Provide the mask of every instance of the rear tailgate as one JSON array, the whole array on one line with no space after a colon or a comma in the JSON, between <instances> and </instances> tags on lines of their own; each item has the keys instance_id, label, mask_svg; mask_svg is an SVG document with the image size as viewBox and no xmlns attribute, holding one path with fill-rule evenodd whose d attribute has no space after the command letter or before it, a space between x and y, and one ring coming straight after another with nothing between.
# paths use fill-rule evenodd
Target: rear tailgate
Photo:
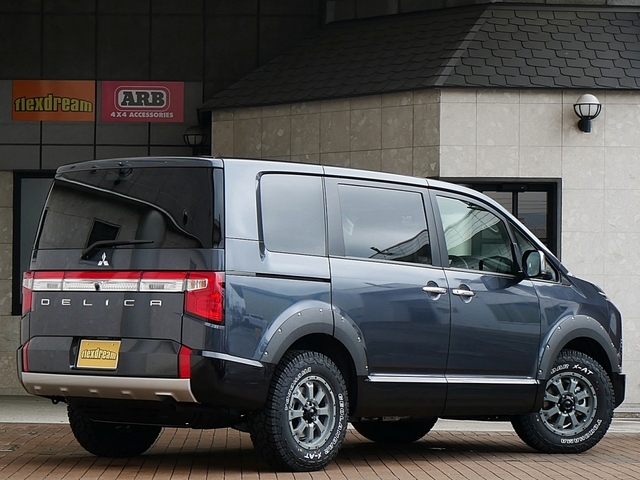
<instances>
[{"instance_id":1,"label":"rear tailgate","mask_svg":"<svg viewBox=\"0 0 640 480\"><path fill-rule=\"evenodd\" d=\"M24 278L23 307L19 361L23 383L30 393L97 396L113 396L113 389L125 398L130 387L145 390L146 379L188 379L191 350L200 345L183 345L183 322L200 325L211 321L212 310L218 309L221 321L223 270L222 211L221 191L214 195L214 183L222 178L220 161L177 159L173 160L132 159L121 161L99 161L61 168L57 174L43 214L32 257L31 270ZM78 389L78 379L89 376L101 380L87 381ZM166 384L155 383L150 390L162 390Z\"/></svg>"}]
</instances>

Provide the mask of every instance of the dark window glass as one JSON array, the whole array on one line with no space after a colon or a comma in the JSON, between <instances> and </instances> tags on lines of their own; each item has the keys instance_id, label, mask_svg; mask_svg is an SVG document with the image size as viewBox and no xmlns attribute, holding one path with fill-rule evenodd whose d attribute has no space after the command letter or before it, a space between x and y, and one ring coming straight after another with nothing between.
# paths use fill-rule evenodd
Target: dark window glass
<instances>
[{"instance_id":1,"label":"dark window glass","mask_svg":"<svg viewBox=\"0 0 640 480\"><path fill-rule=\"evenodd\" d=\"M473 188L482 192L496 201L519 220L523 224L554 253L558 254L558 230L559 226L557 210L558 186L554 184L537 182L533 183L502 183L498 184L492 183L479 182L468 184Z\"/></svg>"},{"instance_id":2,"label":"dark window glass","mask_svg":"<svg viewBox=\"0 0 640 480\"><path fill-rule=\"evenodd\" d=\"M511 245L506 226L497 216L481 207L472 203L453 198L437 196L437 200L443 227L450 267L494 272L499 273L514 273L515 267Z\"/></svg>"},{"instance_id":3,"label":"dark window glass","mask_svg":"<svg viewBox=\"0 0 640 480\"><path fill-rule=\"evenodd\" d=\"M338 185L345 253L347 256L427 264L431 264L431 253L425 213L422 197L420 193L388 189L346 185Z\"/></svg>"},{"instance_id":4,"label":"dark window glass","mask_svg":"<svg viewBox=\"0 0 640 480\"><path fill-rule=\"evenodd\" d=\"M119 232L120 228L119 226L111 225L107 223L97 220L95 220L88 239L86 246L89 246L99 241L111 240L115 240Z\"/></svg>"},{"instance_id":5,"label":"dark window glass","mask_svg":"<svg viewBox=\"0 0 640 480\"><path fill-rule=\"evenodd\" d=\"M322 181L320 177L304 176L300 175L268 174L261 177L260 188L263 238L265 246L269 251L288 253L316 255L325 255L325 235L324 201Z\"/></svg>"},{"instance_id":6,"label":"dark window glass","mask_svg":"<svg viewBox=\"0 0 640 480\"><path fill-rule=\"evenodd\" d=\"M22 279L24 272L28 270L32 251L43 209L50 187L53 181L54 172L38 171L40 172L16 173L14 184L14 223L15 227L13 249L14 247L12 313L18 316L21 312L21 293Z\"/></svg>"},{"instance_id":7,"label":"dark window glass","mask_svg":"<svg viewBox=\"0 0 640 480\"><path fill-rule=\"evenodd\" d=\"M93 243L93 239L104 240L152 240L151 248L211 248L213 244L213 177L211 168L156 168L148 167L77 171L67 172L57 175L46 208L46 215L38 240L37 249L67 249L84 248Z\"/></svg>"},{"instance_id":8,"label":"dark window glass","mask_svg":"<svg viewBox=\"0 0 640 480\"><path fill-rule=\"evenodd\" d=\"M522 234L516 227L512 225L512 231L513 231L521 253L523 255L528 251L532 251L538 250L533 243Z\"/></svg>"},{"instance_id":9,"label":"dark window glass","mask_svg":"<svg viewBox=\"0 0 640 480\"><path fill-rule=\"evenodd\" d=\"M547 212L548 196L547 192L520 192L517 197L518 207L518 212L517 217L528 229L546 245L549 244L547 223L548 224Z\"/></svg>"}]
</instances>

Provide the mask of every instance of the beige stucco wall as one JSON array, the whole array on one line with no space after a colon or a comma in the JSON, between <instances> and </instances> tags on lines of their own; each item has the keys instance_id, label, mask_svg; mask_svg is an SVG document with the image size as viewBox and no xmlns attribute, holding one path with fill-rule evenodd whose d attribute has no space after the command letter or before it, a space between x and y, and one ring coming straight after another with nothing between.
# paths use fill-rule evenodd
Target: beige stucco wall
<instances>
[{"instance_id":1,"label":"beige stucco wall","mask_svg":"<svg viewBox=\"0 0 640 480\"><path fill-rule=\"evenodd\" d=\"M624 369L628 376L627 405L640 404L640 316L636 308L640 293L640 92L594 92L603 105L602 113L593 123L593 133L586 134L578 130L573 104L584 91L443 89L268 107L219 111L213 112L212 151L214 155L261 157L354 167L422 176L439 176L443 178L495 177L516 178L562 178L562 261L573 273L600 285L620 309L624 319Z\"/></svg>"}]
</instances>

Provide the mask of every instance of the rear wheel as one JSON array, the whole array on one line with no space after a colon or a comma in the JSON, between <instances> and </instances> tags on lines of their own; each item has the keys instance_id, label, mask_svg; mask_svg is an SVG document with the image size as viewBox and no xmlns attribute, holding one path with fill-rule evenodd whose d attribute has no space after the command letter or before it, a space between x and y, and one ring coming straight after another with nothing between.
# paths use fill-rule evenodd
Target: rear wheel
<instances>
[{"instance_id":1,"label":"rear wheel","mask_svg":"<svg viewBox=\"0 0 640 480\"><path fill-rule=\"evenodd\" d=\"M87 451L97 456L112 457L130 457L140 455L150 448L156 441L161 431L161 427L144 425L129 425L123 424L95 422L86 417L76 408L68 406L68 416L72 431L79 444Z\"/></svg>"},{"instance_id":2,"label":"rear wheel","mask_svg":"<svg viewBox=\"0 0 640 480\"><path fill-rule=\"evenodd\" d=\"M393 421L389 422L381 421L373 421L353 422L352 424L356 431L366 438L375 442L393 444L402 444L411 443L420 439L430 431L437 421L437 417L424 421Z\"/></svg>"},{"instance_id":3,"label":"rear wheel","mask_svg":"<svg viewBox=\"0 0 640 480\"><path fill-rule=\"evenodd\" d=\"M548 453L579 453L590 449L600 441L608 429L613 417L614 394L611 382L605 370L592 358L580 352L563 350L557 358L546 385L543 405L540 411L533 414L518 416L512 422L514 429L521 439L530 446L540 451Z\"/></svg>"},{"instance_id":4,"label":"rear wheel","mask_svg":"<svg viewBox=\"0 0 640 480\"><path fill-rule=\"evenodd\" d=\"M251 418L249 424L252 441L256 450L263 460L275 468L296 471L310 471L324 468L337 454L345 437L348 421L348 399L346 386L340 371L330 358L317 352L303 351L293 351L286 354L276 369L264 410Z\"/></svg>"}]
</instances>

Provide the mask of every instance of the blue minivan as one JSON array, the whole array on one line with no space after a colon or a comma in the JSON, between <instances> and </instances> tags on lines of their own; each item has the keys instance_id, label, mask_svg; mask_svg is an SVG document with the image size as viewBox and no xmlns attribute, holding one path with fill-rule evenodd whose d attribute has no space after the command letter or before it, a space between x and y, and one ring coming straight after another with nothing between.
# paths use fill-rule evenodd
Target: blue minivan
<instances>
[{"instance_id":1,"label":"blue minivan","mask_svg":"<svg viewBox=\"0 0 640 480\"><path fill-rule=\"evenodd\" d=\"M28 272L23 277L23 311L18 364L20 380L29 393L66 403L73 435L89 453L113 457L139 455L152 446L164 426L204 429L233 427L249 432L257 453L276 470L310 471L324 468L338 453L350 422L361 435L376 442L409 443L424 437L439 418L508 420L525 443L542 452L577 453L591 448L606 434L615 409L624 399L621 314L599 287L573 276L533 234L497 203L473 190L436 180L326 166L250 159L204 158L132 158L92 161L59 167L43 213Z\"/></svg>"}]
</instances>

